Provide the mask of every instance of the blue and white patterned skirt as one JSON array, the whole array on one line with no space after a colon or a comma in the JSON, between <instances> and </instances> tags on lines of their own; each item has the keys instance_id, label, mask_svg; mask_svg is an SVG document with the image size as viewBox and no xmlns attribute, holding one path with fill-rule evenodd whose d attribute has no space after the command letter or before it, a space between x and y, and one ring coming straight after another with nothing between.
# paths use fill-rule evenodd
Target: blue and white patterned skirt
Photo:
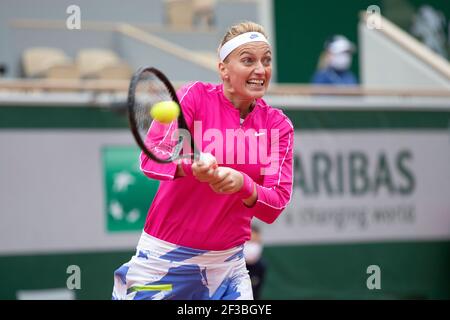
<instances>
[{"instance_id":1,"label":"blue and white patterned skirt","mask_svg":"<svg viewBox=\"0 0 450 320\"><path fill-rule=\"evenodd\" d=\"M243 253L243 245L227 250L219 251L201 250L175 245L151 236L143 232L139 241L135 255L130 260L115 271L114 278L113 299L126 300L156 300L165 299L188 300L253 300L251 283L246 266Z\"/></svg>"}]
</instances>

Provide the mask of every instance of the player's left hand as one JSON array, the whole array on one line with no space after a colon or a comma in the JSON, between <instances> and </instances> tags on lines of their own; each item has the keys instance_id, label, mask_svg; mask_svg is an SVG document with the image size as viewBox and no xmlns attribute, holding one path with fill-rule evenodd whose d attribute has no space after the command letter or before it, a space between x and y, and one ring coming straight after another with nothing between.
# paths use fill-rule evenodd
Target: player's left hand
<instances>
[{"instance_id":1,"label":"player's left hand","mask_svg":"<svg viewBox=\"0 0 450 320\"><path fill-rule=\"evenodd\" d=\"M231 194L240 191L243 185L243 175L238 171L228 167L218 167L214 172L214 178L209 181L210 186L215 193L224 194Z\"/></svg>"}]
</instances>

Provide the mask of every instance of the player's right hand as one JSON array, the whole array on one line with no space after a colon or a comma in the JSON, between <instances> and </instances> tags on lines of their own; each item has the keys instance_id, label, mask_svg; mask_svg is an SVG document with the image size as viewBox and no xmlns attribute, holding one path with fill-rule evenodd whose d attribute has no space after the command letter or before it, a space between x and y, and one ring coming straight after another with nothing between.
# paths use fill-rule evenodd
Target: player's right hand
<instances>
[{"instance_id":1,"label":"player's right hand","mask_svg":"<svg viewBox=\"0 0 450 320\"><path fill-rule=\"evenodd\" d=\"M202 153L199 160L194 162L192 165L192 170L193 174L199 181L204 182L208 182L215 178L214 173L215 169L218 167L216 158L212 154L208 153Z\"/></svg>"}]
</instances>

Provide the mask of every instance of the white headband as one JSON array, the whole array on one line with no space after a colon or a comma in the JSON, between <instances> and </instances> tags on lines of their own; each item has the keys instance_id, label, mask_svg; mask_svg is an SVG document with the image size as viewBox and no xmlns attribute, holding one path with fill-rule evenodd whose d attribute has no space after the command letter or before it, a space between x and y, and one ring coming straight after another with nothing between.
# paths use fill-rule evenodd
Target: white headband
<instances>
[{"instance_id":1,"label":"white headband","mask_svg":"<svg viewBox=\"0 0 450 320\"><path fill-rule=\"evenodd\" d=\"M228 55L235 49L240 46L246 43L260 41L265 42L269 44L269 43L265 36L262 34L258 32L248 32L239 35L226 42L220 49L219 54L219 56L222 62L223 62Z\"/></svg>"}]
</instances>

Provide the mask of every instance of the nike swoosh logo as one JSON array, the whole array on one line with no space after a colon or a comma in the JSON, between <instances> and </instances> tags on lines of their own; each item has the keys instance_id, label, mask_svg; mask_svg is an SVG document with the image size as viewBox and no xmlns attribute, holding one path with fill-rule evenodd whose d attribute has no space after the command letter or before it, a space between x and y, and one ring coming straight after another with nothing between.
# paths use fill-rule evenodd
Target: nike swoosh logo
<instances>
[{"instance_id":1,"label":"nike swoosh logo","mask_svg":"<svg viewBox=\"0 0 450 320\"><path fill-rule=\"evenodd\" d=\"M265 134L264 132L255 132L255 135L256 137L261 136Z\"/></svg>"}]
</instances>

